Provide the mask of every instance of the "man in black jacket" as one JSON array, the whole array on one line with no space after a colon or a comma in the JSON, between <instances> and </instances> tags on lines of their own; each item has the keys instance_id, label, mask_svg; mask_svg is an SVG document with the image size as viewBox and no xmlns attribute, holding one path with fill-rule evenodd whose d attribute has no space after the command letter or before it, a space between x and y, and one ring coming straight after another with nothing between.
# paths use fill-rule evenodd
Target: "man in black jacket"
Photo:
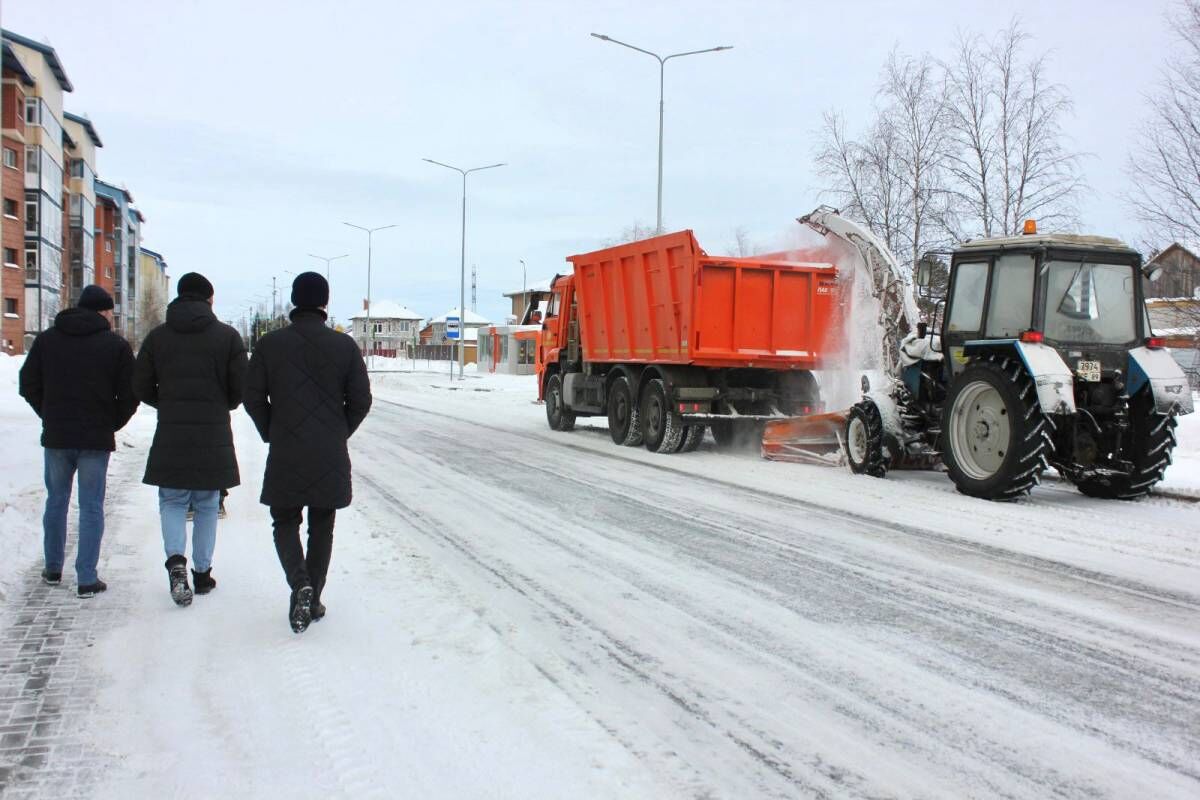
<instances>
[{"instance_id":1,"label":"man in black jacket","mask_svg":"<svg viewBox=\"0 0 1200 800\"><path fill-rule=\"evenodd\" d=\"M352 497L351 466L346 442L368 414L372 399L365 364L354 339L325 326L329 295L328 283L319 273L307 272L296 277L292 290L291 326L261 337L251 358L246 384L245 406L264 441L270 445L260 502L271 507L276 549L290 587L289 622L296 633L304 631L312 619L321 619L326 611L321 599L331 555L335 510L349 506ZM308 507L308 541L307 556L300 543L302 508Z\"/></svg>"},{"instance_id":2,"label":"man in black jacket","mask_svg":"<svg viewBox=\"0 0 1200 800\"><path fill-rule=\"evenodd\" d=\"M126 425L138 406L131 384L133 357L129 343L112 331L109 319L103 314L115 306L106 290L95 285L84 287L77 306L58 313L53 327L37 336L19 373L19 391L41 419L47 495L43 520L45 565L42 576L46 584L60 584L65 556L66 526L73 479L78 473L79 535L76 563L78 596L91 597L107 588L96 572L104 528L104 501L108 461L115 448L115 432Z\"/></svg>"},{"instance_id":3,"label":"man in black jacket","mask_svg":"<svg viewBox=\"0 0 1200 800\"><path fill-rule=\"evenodd\" d=\"M158 422L143 481L159 487L159 507L171 596L180 607L191 604L193 594L187 580L186 523L189 504L194 510L192 538L193 577L196 594L206 594L217 585L211 574L221 490L238 485L240 480L229 415L241 402L247 361L246 350L238 331L216 319L212 309L214 290L209 280L197 273L187 273L178 280L178 297L168 305L165 323L150 331L139 350L134 373L134 390L141 401L158 409Z\"/></svg>"}]
</instances>

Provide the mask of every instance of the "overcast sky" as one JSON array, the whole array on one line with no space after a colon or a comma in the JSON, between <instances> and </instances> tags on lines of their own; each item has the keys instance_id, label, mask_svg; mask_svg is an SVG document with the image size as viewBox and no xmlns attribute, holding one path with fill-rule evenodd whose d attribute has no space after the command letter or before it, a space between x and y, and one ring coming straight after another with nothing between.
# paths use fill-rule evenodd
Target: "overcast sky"
<instances>
[{"instance_id":1,"label":"overcast sky","mask_svg":"<svg viewBox=\"0 0 1200 800\"><path fill-rule=\"evenodd\" d=\"M1052 51L1051 78L1067 87L1077 106L1066 131L1073 146L1090 154L1083 165L1090 189L1081 206L1085 231L1138 239L1120 199L1125 158L1169 40L1163 0L1013 0L1009 2L646 2L393 3L389 2L66 2L62 0L3 0L3 27L55 46L76 91L66 96L66 109L91 116L105 145L98 155L99 176L129 188L148 219L143 244L166 255L173 278L193 269L211 277L221 315L233 319L271 289L271 277L322 266L305 254L351 255L333 264L333 314L342 319L360 308L367 291L366 235L341 224L399 226L375 235L371 296L399 301L430 317L458 304L461 178L420 160L423 156L467 167L505 161L504 167L473 175L468 186L467 269L479 266L478 311L500 322L508 308L500 292L521 288L523 258L531 282L564 269L564 256L593 249L635 222L655 223L658 64L649 57L587 36L594 30L663 54L728 44L735 50L670 61L667 67L664 213L667 229L693 228L706 251L727 252L740 225L759 243L780 240L796 217L820 203L821 182L812 169L815 130L825 109L841 109L855 128L867 118L889 49L946 56L959 29L992 34L1016 17L1034 37L1034 47Z\"/></svg>"}]
</instances>

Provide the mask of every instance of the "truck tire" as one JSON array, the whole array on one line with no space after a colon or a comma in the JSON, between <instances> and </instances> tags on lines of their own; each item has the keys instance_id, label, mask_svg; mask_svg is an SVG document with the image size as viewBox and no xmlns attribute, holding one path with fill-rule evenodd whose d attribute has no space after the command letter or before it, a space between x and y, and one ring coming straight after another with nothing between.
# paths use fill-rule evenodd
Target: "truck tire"
<instances>
[{"instance_id":1,"label":"truck tire","mask_svg":"<svg viewBox=\"0 0 1200 800\"><path fill-rule=\"evenodd\" d=\"M705 435L706 425L688 425L683 436L679 452L687 453L696 451L700 447Z\"/></svg>"},{"instance_id":2,"label":"truck tire","mask_svg":"<svg viewBox=\"0 0 1200 800\"><path fill-rule=\"evenodd\" d=\"M1133 500L1149 494L1153 486L1160 481L1166 468L1171 462L1171 453L1176 444L1175 429L1177 423L1174 415L1157 413L1150 392L1144 390L1130 400L1130 430L1129 435L1119 455L1133 463L1133 470L1129 475L1111 476L1075 481L1079 491L1087 496L1108 499Z\"/></svg>"},{"instance_id":3,"label":"truck tire","mask_svg":"<svg viewBox=\"0 0 1200 800\"><path fill-rule=\"evenodd\" d=\"M576 419L574 412L567 408L564 401L561 375L556 372L547 379L545 398L545 404L548 424L551 429L564 432L573 430Z\"/></svg>"},{"instance_id":4,"label":"truck tire","mask_svg":"<svg viewBox=\"0 0 1200 800\"><path fill-rule=\"evenodd\" d=\"M643 436L639 406L634 397L634 391L626 375L615 378L609 391L608 404L608 418L610 434L614 443L623 446L637 446L642 444Z\"/></svg>"},{"instance_id":5,"label":"truck tire","mask_svg":"<svg viewBox=\"0 0 1200 800\"><path fill-rule=\"evenodd\" d=\"M661 379L655 378L645 384L641 401L641 419L645 447L650 451L668 454L677 452L684 429L682 418L668 403L664 384Z\"/></svg>"},{"instance_id":6,"label":"truck tire","mask_svg":"<svg viewBox=\"0 0 1200 800\"><path fill-rule=\"evenodd\" d=\"M960 493L989 500L1011 500L1027 494L1038 481L1047 464L1046 458L1051 442L1048 422L1040 410L1034 385L1021 363L1011 358L994 358L970 363L950 388L943 411L942 432L944 443L943 459L949 474Z\"/></svg>"},{"instance_id":7,"label":"truck tire","mask_svg":"<svg viewBox=\"0 0 1200 800\"><path fill-rule=\"evenodd\" d=\"M882 478L886 476L887 466L884 443L884 429L881 415L877 405L869 400L864 400L852 406L849 412L844 433L847 458L852 472Z\"/></svg>"},{"instance_id":8,"label":"truck tire","mask_svg":"<svg viewBox=\"0 0 1200 800\"><path fill-rule=\"evenodd\" d=\"M818 384L812 373L806 370L787 372L780 374L777 383L777 390L779 394L779 409L784 415L793 416L811 412L820 403L820 392Z\"/></svg>"},{"instance_id":9,"label":"truck tire","mask_svg":"<svg viewBox=\"0 0 1200 800\"><path fill-rule=\"evenodd\" d=\"M727 450L732 448L734 444L734 429L731 420L714 420L709 426L718 449L723 450Z\"/></svg>"}]
</instances>

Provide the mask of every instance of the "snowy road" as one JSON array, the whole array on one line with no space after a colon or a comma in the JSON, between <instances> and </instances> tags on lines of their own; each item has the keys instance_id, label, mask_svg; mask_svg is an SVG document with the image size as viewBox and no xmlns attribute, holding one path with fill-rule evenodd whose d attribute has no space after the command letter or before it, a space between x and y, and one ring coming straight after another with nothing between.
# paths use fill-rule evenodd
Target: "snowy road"
<instances>
[{"instance_id":1,"label":"snowy road","mask_svg":"<svg viewBox=\"0 0 1200 800\"><path fill-rule=\"evenodd\" d=\"M973 527L1028 514L1049 524L1053 508L998 506L959 500L925 509L942 524L931 529L918 517L884 523L861 511L759 491L687 473L684 462L629 460L601 432L581 430L552 444L501 424L466 424L453 417L380 401L358 449L359 504L377 522L393 519L398 536L415 539L477 597L486 598L478 613L545 677L545 690L561 692L682 796L1195 796L1200 785L1200 596L1179 572L1195 575L1195 561L1152 552L1170 579L1164 585L945 534L946 524ZM1070 512L1055 535L1108 541L1098 527L1175 525L1196 530L1196 508L1168 505L1140 524L1138 505L1105 504L1070 496Z\"/></svg>"}]
</instances>

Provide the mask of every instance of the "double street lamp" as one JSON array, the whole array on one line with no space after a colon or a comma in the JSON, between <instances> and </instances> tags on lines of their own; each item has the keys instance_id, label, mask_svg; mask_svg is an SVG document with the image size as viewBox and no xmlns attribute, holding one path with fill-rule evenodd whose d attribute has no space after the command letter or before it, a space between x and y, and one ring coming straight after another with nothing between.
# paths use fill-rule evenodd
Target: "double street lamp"
<instances>
[{"instance_id":1,"label":"double street lamp","mask_svg":"<svg viewBox=\"0 0 1200 800\"><path fill-rule=\"evenodd\" d=\"M465 360L464 338L466 330L465 295L465 244L467 175L474 172L505 166L504 162L474 168L464 169L427 158L423 158L426 162L450 169L461 174L462 178L462 208L460 276L459 337L457 341L459 368L459 380L463 379Z\"/></svg>"},{"instance_id":2,"label":"double street lamp","mask_svg":"<svg viewBox=\"0 0 1200 800\"><path fill-rule=\"evenodd\" d=\"M664 83L665 63L670 59L693 55L716 52L732 49L732 46L721 46L699 50L676 53L664 56L612 38L604 34L590 33L592 37L628 48L651 56L659 62L660 68L659 134L658 139L657 219L656 226L656 234L663 233L662 214L663 155L664 99Z\"/></svg>"},{"instance_id":3,"label":"double street lamp","mask_svg":"<svg viewBox=\"0 0 1200 800\"><path fill-rule=\"evenodd\" d=\"M344 221L347 226L366 232L368 236L368 261L366 310L367 314L366 320L367 328L370 333L370 347L368 352L370 356L374 356L375 342L374 330L371 320L371 270L372 248L372 237L374 232L397 227L397 223L373 228L368 228Z\"/></svg>"}]
</instances>

